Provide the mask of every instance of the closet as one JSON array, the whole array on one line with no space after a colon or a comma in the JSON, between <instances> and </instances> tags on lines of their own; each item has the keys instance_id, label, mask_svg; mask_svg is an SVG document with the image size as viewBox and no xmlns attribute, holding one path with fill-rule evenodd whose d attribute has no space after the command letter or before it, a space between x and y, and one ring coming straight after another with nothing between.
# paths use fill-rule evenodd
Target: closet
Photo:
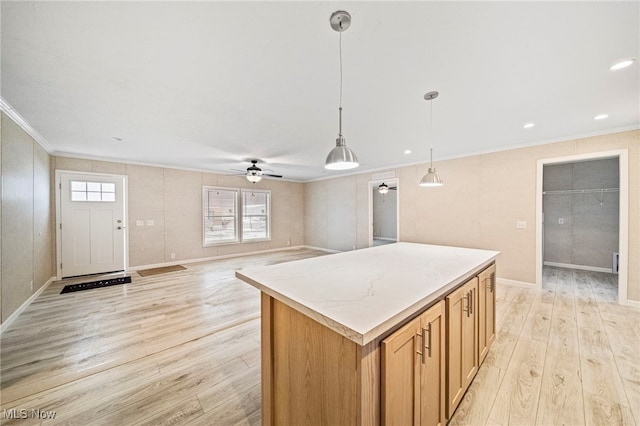
<instances>
[{"instance_id":1,"label":"closet","mask_svg":"<svg viewBox=\"0 0 640 426\"><path fill-rule=\"evenodd\" d=\"M543 255L544 265L605 273L617 273L617 256L619 240L619 160L617 157L577 162L545 165L543 172Z\"/></svg>"}]
</instances>

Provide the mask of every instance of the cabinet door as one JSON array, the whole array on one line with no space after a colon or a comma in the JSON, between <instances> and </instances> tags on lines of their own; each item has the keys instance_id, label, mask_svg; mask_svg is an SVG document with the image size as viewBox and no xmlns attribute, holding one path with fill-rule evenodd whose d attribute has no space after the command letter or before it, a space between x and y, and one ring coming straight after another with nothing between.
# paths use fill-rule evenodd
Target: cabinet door
<instances>
[{"instance_id":1,"label":"cabinet door","mask_svg":"<svg viewBox=\"0 0 640 426\"><path fill-rule=\"evenodd\" d=\"M440 301L420 317L423 331L425 338L422 358L425 362L421 363L420 388L420 425L425 426L431 426L444 425L446 420L445 411L445 373L445 301Z\"/></svg>"},{"instance_id":2,"label":"cabinet door","mask_svg":"<svg viewBox=\"0 0 640 426\"><path fill-rule=\"evenodd\" d=\"M478 351L479 363L481 364L488 352L490 345L495 338L495 283L496 269L495 264L484 270L479 276L478 297Z\"/></svg>"},{"instance_id":3,"label":"cabinet door","mask_svg":"<svg viewBox=\"0 0 640 426\"><path fill-rule=\"evenodd\" d=\"M447 308L446 312L447 324L447 352L448 356L447 365L447 419L451 417L477 370L477 314L475 306L477 302L477 286L478 278L474 277L458 289L451 293L446 299Z\"/></svg>"},{"instance_id":4,"label":"cabinet door","mask_svg":"<svg viewBox=\"0 0 640 426\"><path fill-rule=\"evenodd\" d=\"M382 402L382 417L383 425L419 425L420 385L420 354L422 345L421 318L419 317L410 322L383 341L381 346L382 376L381 390Z\"/></svg>"}]
</instances>

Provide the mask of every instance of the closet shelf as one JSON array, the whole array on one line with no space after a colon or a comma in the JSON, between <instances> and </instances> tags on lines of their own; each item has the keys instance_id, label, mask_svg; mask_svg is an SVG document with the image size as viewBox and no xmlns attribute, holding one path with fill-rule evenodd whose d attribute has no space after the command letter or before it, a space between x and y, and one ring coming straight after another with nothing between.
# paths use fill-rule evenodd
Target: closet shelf
<instances>
[{"instance_id":1,"label":"closet shelf","mask_svg":"<svg viewBox=\"0 0 640 426\"><path fill-rule=\"evenodd\" d=\"M558 195L569 194L596 193L615 192L619 192L619 188L605 188L603 189L577 189L563 190L543 191L543 195L551 195L555 194Z\"/></svg>"}]
</instances>

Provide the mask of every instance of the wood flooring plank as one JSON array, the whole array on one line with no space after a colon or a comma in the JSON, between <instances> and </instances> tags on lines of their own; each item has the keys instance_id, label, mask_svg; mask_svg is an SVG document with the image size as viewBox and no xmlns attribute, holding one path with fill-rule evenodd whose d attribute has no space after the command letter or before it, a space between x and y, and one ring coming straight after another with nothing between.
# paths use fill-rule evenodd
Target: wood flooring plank
<instances>
[{"instance_id":1,"label":"wood flooring plank","mask_svg":"<svg viewBox=\"0 0 640 426\"><path fill-rule=\"evenodd\" d=\"M448 425L454 426L486 424L489 419L489 415L501 385L505 373L493 366L485 363L480 368L474 379L455 412Z\"/></svg>"},{"instance_id":2,"label":"wood flooring plank","mask_svg":"<svg viewBox=\"0 0 640 426\"><path fill-rule=\"evenodd\" d=\"M506 369L502 383L497 394L490 413L490 418L503 424L516 425L527 425L534 424L536 418L546 352L546 343L535 340L525 336L521 336L517 343L512 359Z\"/></svg>"}]
</instances>

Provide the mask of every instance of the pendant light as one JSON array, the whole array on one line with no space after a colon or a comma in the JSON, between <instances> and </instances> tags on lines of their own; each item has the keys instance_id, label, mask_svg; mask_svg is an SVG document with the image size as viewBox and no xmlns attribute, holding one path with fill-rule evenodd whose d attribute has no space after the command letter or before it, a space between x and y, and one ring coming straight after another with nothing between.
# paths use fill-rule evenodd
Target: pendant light
<instances>
[{"instance_id":1,"label":"pendant light","mask_svg":"<svg viewBox=\"0 0 640 426\"><path fill-rule=\"evenodd\" d=\"M325 168L331 170L345 170L358 167L359 163L357 158L354 152L346 146L346 141L342 134L342 47L341 42L342 32L347 30L350 26L351 22L351 15L345 11L336 11L331 15L330 20L331 28L339 33L340 74L340 93L339 116L339 132L336 141L336 146L331 150L326 159L325 164Z\"/></svg>"},{"instance_id":2,"label":"pendant light","mask_svg":"<svg viewBox=\"0 0 640 426\"><path fill-rule=\"evenodd\" d=\"M433 167L433 150L432 146L433 142L433 135L431 134L430 161L430 165L427 174L423 176L419 184L420 186L425 187L437 187L443 185L443 181L437 173L435 167ZM429 101L430 105L430 133L432 133L432 100L438 97L439 93L435 90L424 95L424 99Z\"/></svg>"}]
</instances>

